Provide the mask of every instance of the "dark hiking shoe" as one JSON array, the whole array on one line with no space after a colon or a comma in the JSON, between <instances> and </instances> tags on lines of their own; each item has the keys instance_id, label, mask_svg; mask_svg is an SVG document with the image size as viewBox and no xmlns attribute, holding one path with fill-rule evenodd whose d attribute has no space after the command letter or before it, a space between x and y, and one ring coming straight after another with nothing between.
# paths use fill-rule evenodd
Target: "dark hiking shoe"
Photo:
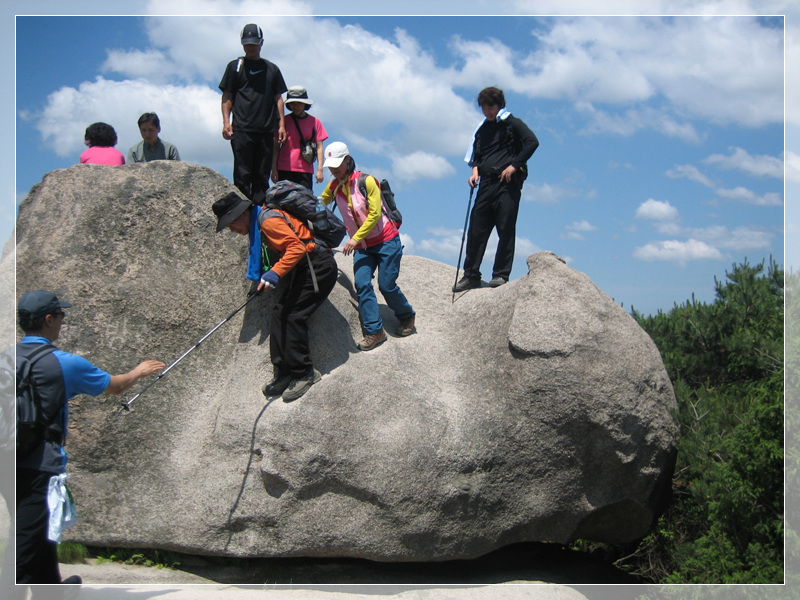
<instances>
[{"instance_id":1,"label":"dark hiking shoe","mask_svg":"<svg viewBox=\"0 0 800 600\"><path fill-rule=\"evenodd\" d=\"M507 283L507 279L497 276L495 277L494 277L490 280L488 286L494 288L499 287Z\"/></svg>"},{"instance_id":2,"label":"dark hiking shoe","mask_svg":"<svg viewBox=\"0 0 800 600\"><path fill-rule=\"evenodd\" d=\"M305 394L311 386L321 380L321 375L319 372L312 368L308 375L298 378L292 379L282 397L285 402L290 402L299 398Z\"/></svg>"},{"instance_id":3,"label":"dark hiking shoe","mask_svg":"<svg viewBox=\"0 0 800 600\"><path fill-rule=\"evenodd\" d=\"M363 351L368 351L374 349L387 340L385 329L382 328L378 333L365 335L362 341L358 344L358 348Z\"/></svg>"},{"instance_id":4,"label":"dark hiking shoe","mask_svg":"<svg viewBox=\"0 0 800 600\"><path fill-rule=\"evenodd\" d=\"M465 291L471 289L479 288L481 284L480 278L476 277L464 276L457 282L453 288L453 292L460 292Z\"/></svg>"},{"instance_id":5,"label":"dark hiking shoe","mask_svg":"<svg viewBox=\"0 0 800 600\"><path fill-rule=\"evenodd\" d=\"M265 397L277 396L283 394L292 381L292 377L287 374L285 375L277 375L262 388L262 392Z\"/></svg>"},{"instance_id":6,"label":"dark hiking shoe","mask_svg":"<svg viewBox=\"0 0 800 600\"><path fill-rule=\"evenodd\" d=\"M72 585L77 585L82 584L82 579L79 575L73 575L63 580L62 579L61 584Z\"/></svg>"},{"instance_id":7,"label":"dark hiking shoe","mask_svg":"<svg viewBox=\"0 0 800 600\"><path fill-rule=\"evenodd\" d=\"M401 319L395 331L395 334L400 337L408 336L415 332L415 315L405 319Z\"/></svg>"}]
</instances>

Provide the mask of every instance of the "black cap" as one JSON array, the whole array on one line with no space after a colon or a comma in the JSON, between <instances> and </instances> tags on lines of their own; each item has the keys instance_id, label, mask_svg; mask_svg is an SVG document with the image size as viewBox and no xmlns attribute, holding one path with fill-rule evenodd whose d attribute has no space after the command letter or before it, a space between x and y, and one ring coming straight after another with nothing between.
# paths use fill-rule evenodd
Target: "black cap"
<instances>
[{"instance_id":1,"label":"black cap","mask_svg":"<svg viewBox=\"0 0 800 600\"><path fill-rule=\"evenodd\" d=\"M68 308L72 306L69 302L60 301L54 293L44 290L34 290L23 295L19 301L18 306L18 314L21 319L32 321L49 314L53 313L60 308Z\"/></svg>"},{"instance_id":2,"label":"black cap","mask_svg":"<svg viewBox=\"0 0 800 600\"><path fill-rule=\"evenodd\" d=\"M218 232L224 229L248 209L254 206L250 201L242 198L235 192L231 192L218 200L212 205L212 209L218 220L216 231Z\"/></svg>"},{"instance_id":3,"label":"black cap","mask_svg":"<svg viewBox=\"0 0 800 600\"><path fill-rule=\"evenodd\" d=\"M257 25L252 23L244 26L241 32L241 45L250 44L260 44L263 40L263 36L261 28Z\"/></svg>"}]
</instances>

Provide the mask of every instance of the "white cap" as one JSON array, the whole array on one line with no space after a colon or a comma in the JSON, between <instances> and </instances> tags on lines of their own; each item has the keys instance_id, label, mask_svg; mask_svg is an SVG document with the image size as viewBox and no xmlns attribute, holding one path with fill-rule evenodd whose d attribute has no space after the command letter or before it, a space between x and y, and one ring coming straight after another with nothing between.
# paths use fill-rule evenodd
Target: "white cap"
<instances>
[{"instance_id":1,"label":"white cap","mask_svg":"<svg viewBox=\"0 0 800 600\"><path fill-rule=\"evenodd\" d=\"M340 166L344 159L349 155L349 151L346 145L341 142L333 142L327 146L324 153L325 159L323 165L324 168L333 167L335 168Z\"/></svg>"}]
</instances>

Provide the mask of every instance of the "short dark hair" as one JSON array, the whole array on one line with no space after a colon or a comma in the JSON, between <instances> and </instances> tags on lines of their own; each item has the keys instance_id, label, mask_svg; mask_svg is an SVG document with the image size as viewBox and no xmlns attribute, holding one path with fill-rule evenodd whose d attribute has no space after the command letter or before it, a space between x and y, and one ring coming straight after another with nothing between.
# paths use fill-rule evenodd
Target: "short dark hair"
<instances>
[{"instance_id":1,"label":"short dark hair","mask_svg":"<svg viewBox=\"0 0 800 600\"><path fill-rule=\"evenodd\" d=\"M24 316L19 313L19 326L26 334L40 331L44 325L46 315L44 315L35 319L30 319L29 315Z\"/></svg>"},{"instance_id":2,"label":"short dark hair","mask_svg":"<svg viewBox=\"0 0 800 600\"><path fill-rule=\"evenodd\" d=\"M153 124L156 128L160 128L160 122L159 118L156 113L152 112L148 112L141 115L138 120L138 126L141 127L144 123L149 123Z\"/></svg>"},{"instance_id":3,"label":"short dark hair","mask_svg":"<svg viewBox=\"0 0 800 600\"><path fill-rule=\"evenodd\" d=\"M479 106L497 106L500 108L504 108L506 104L503 91L495 87L487 87L480 92L477 98L477 102Z\"/></svg>"},{"instance_id":4,"label":"short dark hair","mask_svg":"<svg viewBox=\"0 0 800 600\"><path fill-rule=\"evenodd\" d=\"M101 122L97 122L88 126L85 132L85 140L88 140L90 146L112 147L116 145L117 141L117 135L114 129L111 125Z\"/></svg>"}]
</instances>

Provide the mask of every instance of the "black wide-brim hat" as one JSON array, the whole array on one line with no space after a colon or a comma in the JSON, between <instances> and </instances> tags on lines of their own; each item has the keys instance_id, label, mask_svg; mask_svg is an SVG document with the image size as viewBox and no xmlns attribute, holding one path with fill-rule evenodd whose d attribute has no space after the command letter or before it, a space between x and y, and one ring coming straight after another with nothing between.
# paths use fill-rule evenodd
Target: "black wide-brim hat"
<instances>
[{"instance_id":1,"label":"black wide-brim hat","mask_svg":"<svg viewBox=\"0 0 800 600\"><path fill-rule=\"evenodd\" d=\"M242 198L236 192L230 192L212 204L212 210L218 219L216 232L220 232L235 220L249 208L253 206L251 202Z\"/></svg>"}]
</instances>

